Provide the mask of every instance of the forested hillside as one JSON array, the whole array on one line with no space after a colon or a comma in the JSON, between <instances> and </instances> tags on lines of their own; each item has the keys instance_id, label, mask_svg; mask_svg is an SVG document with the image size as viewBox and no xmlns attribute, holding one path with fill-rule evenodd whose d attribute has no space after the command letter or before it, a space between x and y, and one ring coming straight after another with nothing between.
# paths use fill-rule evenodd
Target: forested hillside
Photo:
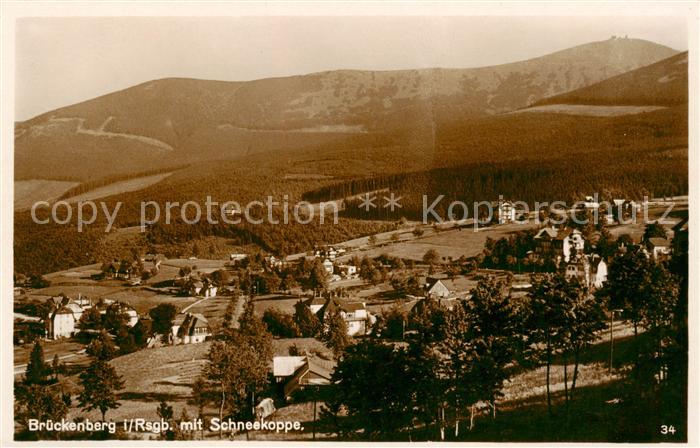
<instances>
[{"instance_id":1,"label":"forested hillside","mask_svg":"<svg viewBox=\"0 0 700 448\"><path fill-rule=\"evenodd\" d=\"M380 116L358 109L353 112L369 117L367 123L325 121L312 114L299 122L287 121L287 115L271 115L288 125L314 128L291 132L267 129L268 121L256 122L260 130L238 130L239 123L224 126L227 132L244 132L248 137L236 139L199 133L220 121L213 91L224 89L234 96L243 94L230 83L199 84L185 80L144 85L145 95L115 96L114 109L103 109L100 99L60 111L62 117L81 109L95 114L82 129L93 129L104 117L140 107L138 102L151 97L159 105L151 117L158 122L158 141L112 136L106 140L118 145L129 139L152 147L140 155L157 158L172 174L148 188L105 198L106 206L112 211L117 201L122 203L115 226L121 228L139 225L141 201L199 202L203 207L207 197L219 202L234 200L242 204L271 196L279 202L285 195L291 205L302 199L315 202L338 199L386 187L402 198L402 208L391 214L385 209L368 213L350 204L339 224L239 225L180 224L151 226L136 241L148 250L180 250L182 242L213 235L228 239L232 247L252 245L270 253L285 254L305 251L317 243L333 243L387 229L401 217L422 218L422 195L432 198L445 194L444 205L455 199L469 203L504 198L529 202L574 201L596 192L604 199L686 194L688 187L688 110L682 87L687 81L687 56L683 54L605 81L555 101L595 101L605 105L651 104L664 106L651 112L599 117L544 113L531 114L495 113L495 109L468 116L450 112L452 106L436 99L417 99L413 108L386 107ZM136 173L166 172L166 168L152 168L126 149L113 152L110 146L78 146L80 164L72 159L76 153L62 151L71 138L52 134L54 124L60 128L76 120L63 118L44 129L42 122L52 117L41 117L18 126L18 165L51 167L52 176L69 176L63 165L76 165L74 176L91 179L72 190L81 193L110 180L128 178ZM15 213L15 269L24 273L46 272L98 261L126 250L103 233L104 218L100 216L87 232L77 233L75 226L41 225L32 222L28 212ZM576 66L592 59L604 65L600 53L610 58L605 74L646 61L654 62L674 51L632 40L617 39L556 53L534 61ZM108 177L109 169L95 174L94 156L103 164L129 170ZM537 79L519 73L524 90L507 90L511 98L515 98ZM241 92L262 92L262 86L278 86L285 80L263 81ZM185 123L167 132L160 126L169 119L164 112ZM180 143L196 135L199 146L183 152ZM199 94L211 100L188 110L185 106ZM29 138L46 140L44 149L26 146ZM224 152L219 144L246 146L244 151ZM128 131L144 134L149 120L130 123L142 127ZM44 150L56 152L57 158L34 158ZM504 67L482 72L485 79L496 76ZM115 121L107 119L98 132L107 132ZM536 67L532 60L505 67ZM175 96L163 85L180 85ZM530 103L521 98L504 109ZM292 85L309 87L297 76ZM587 75L577 84L597 81ZM656 90L644 90L652 80ZM82 131L80 138L96 138ZM634 96L642 90L649 95Z\"/></svg>"},{"instance_id":2,"label":"forested hillside","mask_svg":"<svg viewBox=\"0 0 700 448\"><path fill-rule=\"evenodd\" d=\"M155 80L44 114L15 125L15 174L18 179L53 179L57 176L84 181L112 175L121 175L195 161L229 159L256 153L303 148L310 145L331 144L348 136L424 129L428 139L435 123L501 113L525 107L541 99L573 90L677 54L675 50L647 41L635 39L611 39L582 45L532 59L489 67L462 69L433 69L382 71L343 70L243 82L230 82L175 78Z\"/></svg>"}]
</instances>

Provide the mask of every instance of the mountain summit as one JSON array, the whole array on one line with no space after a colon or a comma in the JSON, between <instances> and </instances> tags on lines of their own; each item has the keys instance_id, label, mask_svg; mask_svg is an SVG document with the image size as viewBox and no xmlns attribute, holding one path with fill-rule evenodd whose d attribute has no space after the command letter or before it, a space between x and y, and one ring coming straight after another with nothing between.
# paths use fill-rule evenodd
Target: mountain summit
<instances>
[{"instance_id":1,"label":"mountain summit","mask_svg":"<svg viewBox=\"0 0 700 448\"><path fill-rule=\"evenodd\" d=\"M299 147L349 134L381 133L388 130L501 113L525 107L543 99L578 89L678 54L673 49L644 40L621 38L612 39L578 46L533 59L483 68L380 71L341 70L244 82L230 82L175 78L156 80L46 113L15 125L15 174L17 178L51 178L56 173L79 180L146 170L184 161L212 159L230 159L254 152Z\"/></svg>"}]
</instances>

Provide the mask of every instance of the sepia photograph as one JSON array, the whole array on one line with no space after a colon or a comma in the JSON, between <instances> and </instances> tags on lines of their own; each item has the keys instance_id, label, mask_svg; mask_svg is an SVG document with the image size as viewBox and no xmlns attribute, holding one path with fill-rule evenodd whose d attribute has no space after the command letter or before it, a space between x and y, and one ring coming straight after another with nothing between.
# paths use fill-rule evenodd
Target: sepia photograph
<instances>
[{"instance_id":1,"label":"sepia photograph","mask_svg":"<svg viewBox=\"0 0 700 448\"><path fill-rule=\"evenodd\" d=\"M3 444L150 441L238 442L351 442L690 443L695 439L689 320L689 279L691 146L697 151L697 4L552 3L550 9L532 4L407 4L401 5L291 4L143 5L3 5L2 101L3 263L3 343Z\"/></svg>"}]
</instances>

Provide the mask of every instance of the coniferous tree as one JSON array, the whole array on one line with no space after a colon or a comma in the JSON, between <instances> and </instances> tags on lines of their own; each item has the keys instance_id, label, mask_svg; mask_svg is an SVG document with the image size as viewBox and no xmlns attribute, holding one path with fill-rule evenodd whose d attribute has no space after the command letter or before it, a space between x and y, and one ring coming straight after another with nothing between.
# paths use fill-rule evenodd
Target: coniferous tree
<instances>
[{"instance_id":1,"label":"coniferous tree","mask_svg":"<svg viewBox=\"0 0 700 448\"><path fill-rule=\"evenodd\" d=\"M171 304L160 304L148 311L152 321L152 331L157 334L166 335L171 331L172 322L177 313L177 308Z\"/></svg>"},{"instance_id":2,"label":"coniferous tree","mask_svg":"<svg viewBox=\"0 0 700 448\"><path fill-rule=\"evenodd\" d=\"M54 380L58 382L59 376L59 375L65 373L65 365L61 362L59 357L58 354L55 354L51 365L51 370L54 376Z\"/></svg>"},{"instance_id":3,"label":"coniferous tree","mask_svg":"<svg viewBox=\"0 0 700 448\"><path fill-rule=\"evenodd\" d=\"M108 332L102 330L96 338L92 340L85 350L87 354L95 358L105 361L112 359L117 353L117 348Z\"/></svg>"},{"instance_id":4,"label":"coniferous tree","mask_svg":"<svg viewBox=\"0 0 700 448\"><path fill-rule=\"evenodd\" d=\"M44 356L43 349L40 343L37 341L34 345L30 354L30 358L26 368L25 379L25 384L30 385L34 384L39 385L45 383L48 375L48 369L44 361Z\"/></svg>"},{"instance_id":5,"label":"coniferous tree","mask_svg":"<svg viewBox=\"0 0 700 448\"><path fill-rule=\"evenodd\" d=\"M31 384L29 385L21 385L16 388L15 395L16 402L15 411L15 420L23 426L25 433L21 437L45 439L55 439L60 438L60 432L54 432L42 431L29 433L29 420L32 419L44 422L49 420L58 421L66 417L69 410L70 397L68 395L68 405L57 389L38 384Z\"/></svg>"},{"instance_id":6,"label":"coniferous tree","mask_svg":"<svg viewBox=\"0 0 700 448\"><path fill-rule=\"evenodd\" d=\"M102 417L102 421L105 421L105 417L108 410L118 408L120 404L117 399L115 392L123 387L123 381L114 368L104 360L97 358L93 358L92 362L79 376L82 390L78 396L80 407L87 411L98 409Z\"/></svg>"},{"instance_id":7,"label":"coniferous tree","mask_svg":"<svg viewBox=\"0 0 700 448\"><path fill-rule=\"evenodd\" d=\"M471 366L473 376L472 383L476 385L475 389L476 399L490 402L495 418L496 406L496 399L500 397L503 383L507 378L506 366L513 361L516 341L520 336L517 332L516 320L515 314L505 290L506 285L491 278L479 282L473 290L470 300L464 302L469 338L474 361Z\"/></svg>"},{"instance_id":8,"label":"coniferous tree","mask_svg":"<svg viewBox=\"0 0 700 448\"><path fill-rule=\"evenodd\" d=\"M562 337L563 341L562 347L564 362L564 375L566 408L568 416L569 405L577 382L582 352L596 341L600 331L606 328L606 317L601 299L591 294L578 279L572 279L563 284L565 293L571 307L566 314ZM568 362L573 357L573 374L571 378L571 387L568 386Z\"/></svg>"},{"instance_id":9,"label":"coniferous tree","mask_svg":"<svg viewBox=\"0 0 700 448\"><path fill-rule=\"evenodd\" d=\"M548 413L552 416L552 401L550 383L550 375L554 352L565 344L565 333L567 325L567 314L572 307L570 296L566 294L566 280L562 274L547 274L534 277L527 314L525 318L525 328L530 358L537 363L544 363L546 367L546 390Z\"/></svg>"},{"instance_id":10,"label":"coniferous tree","mask_svg":"<svg viewBox=\"0 0 700 448\"><path fill-rule=\"evenodd\" d=\"M324 415L324 419L337 421L337 411L341 404L347 409L347 425L343 424L343 431L360 436L367 440L379 439L394 436L411 422L413 413L411 409L413 401L412 396L414 388L411 383L411 376L408 371L408 363L405 351L373 340L366 340L348 348L344 356L337 366L332 376L332 383L328 392L327 410Z\"/></svg>"},{"instance_id":11,"label":"coniferous tree","mask_svg":"<svg viewBox=\"0 0 700 448\"><path fill-rule=\"evenodd\" d=\"M294 322L295 320L297 326L303 337L316 337L321 330L321 324L319 319L311 310L311 309L300 300L295 305Z\"/></svg>"},{"instance_id":12,"label":"coniferous tree","mask_svg":"<svg viewBox=\"0 0 700 448\"><path fill-rule=\"evenodd\" d=\"M348 334L348 328L346 323L340 313L336 311L329 314L324 321L324 330L321 338L329 349L333 352L335 357L338 358L342 355L345 349L351 342L351 338Z\"/></svg>"},{"instance_id":13,"label":"coniferous tree","mask_svg":"<svg viewBox=\"0 0 700 448\"><path fill-rule=\"evenodd\" d=\"M99 311L96 307L91 307L83 312L77 325L80 330L100 330L103 328L102 317Z\"/></svg>"}]
</instances>

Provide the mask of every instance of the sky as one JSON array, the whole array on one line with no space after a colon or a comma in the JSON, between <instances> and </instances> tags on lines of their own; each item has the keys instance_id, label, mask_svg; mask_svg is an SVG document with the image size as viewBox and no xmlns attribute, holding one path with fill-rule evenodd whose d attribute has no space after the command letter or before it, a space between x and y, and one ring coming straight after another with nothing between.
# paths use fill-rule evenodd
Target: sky
<instances>
[{"instance_id":1,"label":"sky","mask_svg":"<svg viewBox=\"0 0 700 448\"><path fill-rule=\"evenodd\" d=\"M650 40L678 50L687 50L686 24L684 18L651 16L585 17L490 16L478 17L256 17L238 18L170 17L130 17L22 18L16 22L15 119L21 121L51 110L158 78L177 77L239 81L340 69L386 70L435 67L464 68L499 64L532 58L588 42L604 40L613 35Z\"/></svg>"}]
</instances>

